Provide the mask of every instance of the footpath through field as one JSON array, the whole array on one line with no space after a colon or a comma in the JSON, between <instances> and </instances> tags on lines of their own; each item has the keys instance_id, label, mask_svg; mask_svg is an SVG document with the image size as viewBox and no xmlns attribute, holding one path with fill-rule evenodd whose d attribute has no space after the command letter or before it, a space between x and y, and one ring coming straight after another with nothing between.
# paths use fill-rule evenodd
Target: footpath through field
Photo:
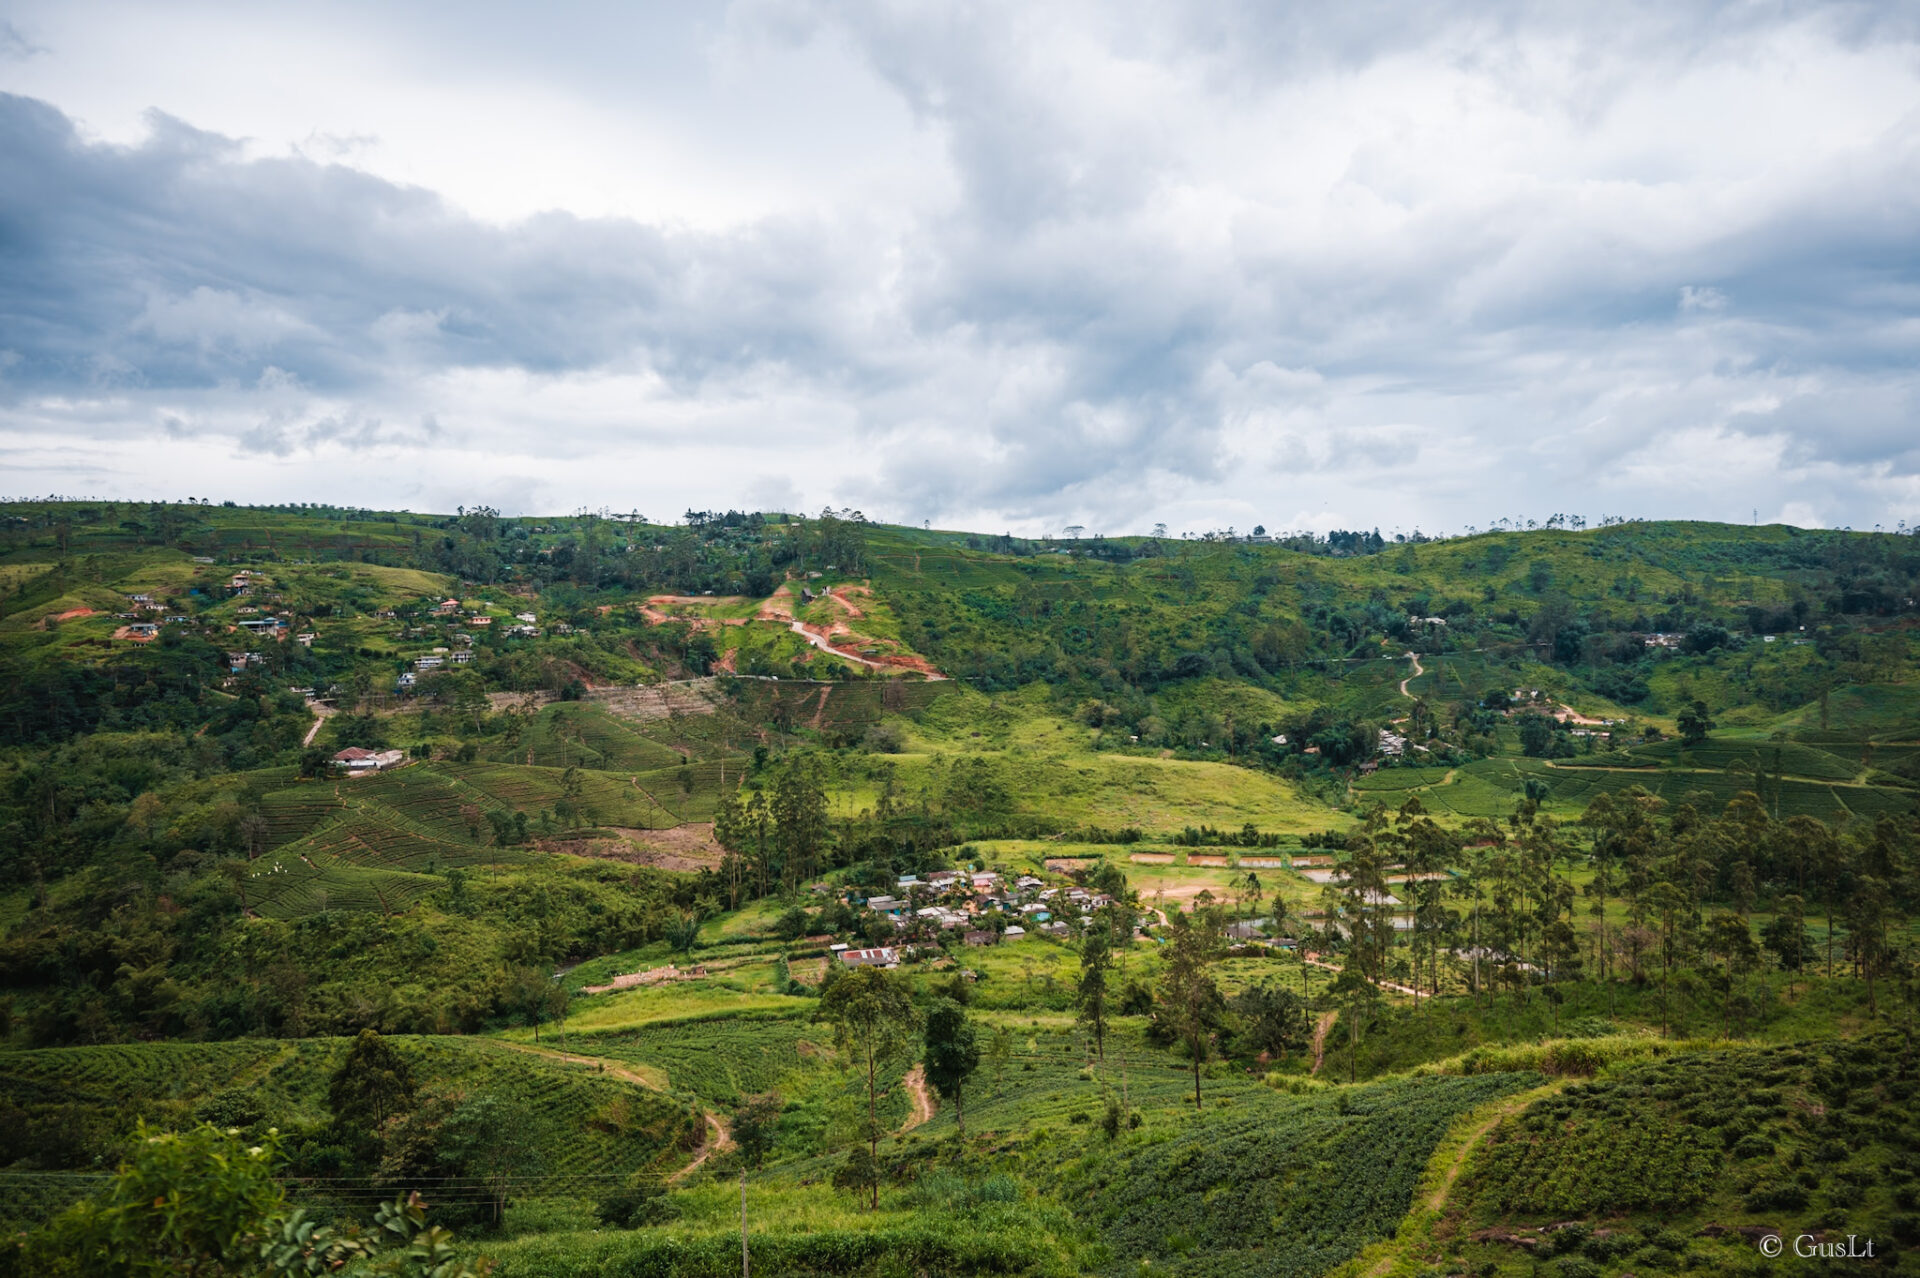
<instances>
[{"instance_id":1,"label":"footpath through field","mask_svg":"<svg viewBox=\"0 0 1920 1278\"><path fill-rule=\"evenodd\" d=\"M302 743L303 748L311 746L326 719L336 713L333 707L308 698L306 708L315 715L315 721L306 733Z\"/></svg>"},{"instance_id":2,"label":"footpath through field","mask_svg":"<svg viewBox=\"0 0 1920 1278\"><path fill-rule=\"evenodd\" d=\"M1316 1024L1312 1041L1313 1066L1310 1072L1317 1075L1323 1066L1326 1039L1338 1016L1337 1011L1328 1011L1321 1015Z\"/></svg>"},{"instance_id":3,"label":"footpath through field","mask_svg":"<svg viewBox=\"0 0 1920 1278\"><path fill-rule=\"evenodd\" d=\"M1497 1099L1459 1116L1432 1155L1411 1208L1392 1238L1375 1244L1334 1274L1339 1278L1385 1278L1399 1268L1408 1272L1426 1272L1434 1257L1413 1254L1414 1248L1433 1243L1434 1228L1439 1222L1452 1189L1481 1142L1503 1121L1540 1099L1556 1093L1576 1079L1559 1079L1543 1086Z\"/></svg>"},{"instance_id":4,"label":"footpath through field","mask_svg":"<svg viewBox=\"0 0 1920 1278\"><path fill-rule=\"evenodd\" d=\"M666 1177L667 1183L675 1183L688 1176L701 1166L715 1153L732 1146L733 1142L729 1129L723 1119L709 1112L705 1114L707 1129L707 1138L692 1160L684 1167Z\"/></svg>"},{"instance_id":5,"label":"footpath through field","mask_svg":"<svg viewBox=\"0 0 1920 1278\"><path fill-rule=\"evenodd\" d=\"M896 1133L896 1138L929 1121L934 1115L936 1107L926 1080L924 1065L916 1064L904 1077L902 1081L913 1100L914 1112Z\"/></svg>"},{"instance_id":6,"label":"footpath through field","mask_svg":"<svg viewBox=\"0 0 1920 1278\"><path fill-rule=\"evenodd\" d=\"M574 1054L532 1045L496 1040L503 1046L513 1050L591 1068L606 1075L653 1091L665 1092L669 1089L666 1071L650 1066L652 1076L615 1063L605 1058Z\"/></svg>"},{"instance_id":7,"label":"footpath through field","mask_svg":"<svg viewBox=\"0 0 1920 1278\"><path fill-rule=\"evenodd\" d=\"M656 1092L667 1092L669 1083L665 1071L649 1066L652 1076L602 1058L569 1053L537 1046L502 1041L502 1045L513 1050L564 1062L593 1068L609 1077ZM693 1173L716 1153L731 1147L733 1140L727 1122L716 1114L707 1111L704 1115L706 1127L706 1139L688 1164L666 1177L667 1183L677 1183ZM922 1094L917 1102L922 1105L928 1104ZM908 1127L918 1125L910 1120ZM920 1080L924 1091L924 1077Z\"/></svg>"},{"instance_id":8,"label":"footpath through field","mask_svg":"<svg viewBox=\"0 0 1920 1278\"><path fill-rule=\"evenodd\" d=\"M1428 996L1418 990L1386 981L1374 981L1373 983L1380 988L1419 999ZM1337 973L1345 971L1343 967L1326 962L1310 955L1303 955L1303 962L1322 969Z\"/></svg>"},{"instance_id":9,"label":"footpath through field","mask_svg":"<svg viewBox=\"0 0 1920 1278\"><path fill-rule=\"evenodd\" d=\"M1412 664L1412 673L1399 683L1399 690L1402 696L1412 699L1414 695L1410 693L1408 686L1412 679L1422 676L1425 671L1417 655L1410 651L1404 654Z\"/></svg>"}]
</instances>

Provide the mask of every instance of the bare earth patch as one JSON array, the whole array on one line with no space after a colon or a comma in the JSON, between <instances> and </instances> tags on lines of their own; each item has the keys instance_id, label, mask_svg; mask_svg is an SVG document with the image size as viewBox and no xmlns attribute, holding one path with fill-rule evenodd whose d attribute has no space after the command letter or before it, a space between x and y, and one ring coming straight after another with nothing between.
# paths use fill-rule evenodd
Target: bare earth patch
<instances>
[{"instance_id":1,"label":"bare earth patch","mask_svg":"<svg viewBox=\"0 0 1920 1278\"><path fill-rule=\"evenodd\" d=\"M584 837L541 840L539 846L545 851L596 859L614 860L666 870L690 872L719 867L725 852L713 839L711 821L657 830L623 827L609 827L614 838L603 834Z\"/></svg>"}]
</instances>

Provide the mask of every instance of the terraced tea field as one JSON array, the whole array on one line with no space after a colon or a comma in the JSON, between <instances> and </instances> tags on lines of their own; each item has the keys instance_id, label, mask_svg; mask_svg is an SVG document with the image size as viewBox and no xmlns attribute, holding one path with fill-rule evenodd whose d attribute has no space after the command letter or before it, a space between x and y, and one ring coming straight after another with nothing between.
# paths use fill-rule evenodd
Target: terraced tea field
<instances>
[{"instance_id":1,"label":"terraced tea field","mask_svg":"<svg viewBox=\"0 0 1920 1278\"><path fill-rule=\"evenodd\" d=\"M1357 798L1394 808L1415 794L1428 809L1465 818L1506 816L1524 793L1529 778L1547 786L1547 805L1563 815L1574 815L1596 796L1638 786L1673 804L1701 794L1714 810L1755 785L1749 772L1655 766L1657 758L1640 757L1645 766L1633 766L1629 754L1625 766L1605 766L1606 756L1553 761L1513 758L1479 760L1454 769L1392 768L1356 780L1351 787ZM1920 801L1920 790L1813 780L1789 776L1777 784L1779 816L1810 815L1825 821L1911 812ZM1799 766L1817 766L1828 772L1843 770L1814 750L1798 755Z\"/></svg>"}]
</instances>

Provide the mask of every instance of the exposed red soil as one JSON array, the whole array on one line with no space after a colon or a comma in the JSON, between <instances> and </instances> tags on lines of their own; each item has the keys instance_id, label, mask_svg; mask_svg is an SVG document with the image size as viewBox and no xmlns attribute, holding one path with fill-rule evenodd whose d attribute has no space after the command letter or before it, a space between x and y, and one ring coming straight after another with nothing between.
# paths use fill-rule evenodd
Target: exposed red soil
<instances>
[{"instance_id":1,"label":"exposed red soil","mask_svg":"<svg viewBox=\"0 0 1920 1278\"><path fill-rule=\"evenodd\" d=\"M869 654L860 649L890 643L860 634L839 618L825 626L798 620L794 611L798 598L791 582L784 582L767 598L760 602L753 618L675 617L662 610L667 607L740 603L740 597L655 595L648 598L638 611L652 625L678 620L697 629L710 629L722 625L744 625L750 620L779 624L804 639L814 648L873 669L897 669L917 672L933 680L946 678L931 662L915 654L882 650ZM866 614L847 597L852 594L871 595L865 586L845 586L824 591L817 599L833 603L851 619L860 619ZM723 659L722 669L730 671L734 668Z\"/></svg>"},{"instance_id":2,"label":"exposed red soil","mask_svg":"<svg viewBox=\"0 0 1920 1278\"><path fill-rule=\"evenodd\" d=\"M663 611L663 607L694 605L708 606L734 604L745 601L740 597L728 596L697 596L655 595L648 598L639 608L642 617L651 624L658 625L677 620L696 630L714 629L722 625L744 625L747 618L716 618L705 616L675 616Z\"/></svg>"}]
</instances>

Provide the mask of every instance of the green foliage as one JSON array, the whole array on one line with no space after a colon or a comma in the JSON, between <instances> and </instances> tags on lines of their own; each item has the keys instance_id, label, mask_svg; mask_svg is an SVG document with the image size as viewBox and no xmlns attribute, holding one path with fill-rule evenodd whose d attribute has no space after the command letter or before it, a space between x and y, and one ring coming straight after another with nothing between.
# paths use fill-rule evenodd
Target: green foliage
<instances>
[{"instance_id":1,"label":"green foliage","mask_svg":"<svg viewBox=\"0 0 1920 1278\"><path fill-rule=\"evenodd\" d=\"M416 1087L412 1065L395 1046L372 1029L362 1030L329 1082L327 1097L336 1125L353 1140L371 1140L388 1120L411 1110L416 1100Z\"/></svg>"},{"instance_id":2,"label":"green foliage","mask_svg":"<svg viewBox=\"0 0 1920 1278\"><path fill-rule=\"evenodd\" d=\"M880 1227L795 1230L752 1235L754 1271L789 1278L890 1278L894 1275L936 1274L962 1278L1066 1278L1078 1271L1051 1241L1017 1225L983 1229L966 1222L897 1220ZM563 1236L512 1243L496 1248L501 1278L733 1278L741 1272L739 1233L680 1234L650 1230L610 1236Z\"/></svg>"},{"instance_id":3,"label":"green foliage","mask_svg":"<svg viewBox=\"0 0 1920 1278\"><path fill-rule=\"evenodd\" d=\"M154 1131L142 1125L136 1132L126 1159L100 1198L77 1208L51 1228L56 1235L71 1239L80 1269L105 1274L139 1276L186 1272L212 1275L248 1273L257 1248L256 1235L285 1208L284 1190L274 1177L277 1149L270 1136L264 1144L248 1146L237 1133L203 1125L180 1134Z\"/></svg>"},{"instance_id":4,"label":"green foliage","mask_svg":"<svg viewBox=\"0 0 1920 1278\"><path fill-rule=\"evenodd\" d=\"M1280 1058L1308 1044L1311 1032L1308 1002L1292 989L1277 982L1262 982L1245 987L1230 1000L1230 1006L1241 1022L1240 1044L1254 1051Z\"/></svg>"},{"instance_id":5,"label":"green foliage","mask_svg":"<svg viewBox=\"0 0 1920 1278\"><path fill-rule=\"evenodd\" d=\"M1910 1181L1911 1135L1905 1125L1915 1084L1911 1049L1901 1034L1882 1034L1858 1040L1751 1049L1696 1051L1621 1069L1534 1103L1502 1123L1474 1155L1456 1190L1457 1210L1476 1225L1508 1219L1598 1219L1637 1213L1675 1224L1680 1239L1693 1236L1689 1218L1727 1219L1749 1213L1778 1227L1808 1208L1822 1228L1854 1232L1894 1255L1902 1218L1901 1185ZM1715 1267L1704 1254L1683 1267Z\"/></svg>"},{"instance_id":6,"label":"green foliage","mask_svg":"<svg viewBox=\"0 0 1920 1278\"><path fill-rule=\"evenodd\" d=\"M1515 1074L1471 1079L1400 1081L1338 1091L1346 1106L1324 1096L1247 1098L1230 1110L1205 1113L1160 1142L1121 1144L1113 1153L1093 1158L1075 1190L1091 1194L1091 1211L1117 1251L1173 1274L1318 1275L1391 1231L1404 1213L1430 1153L1456 1115L1488 1100L1537 1084L1538 1075Z\"/></svg>"},{"instance_id":7,"label":"green foliage","mask_svg":"<svg viewBox=\"0 0 1920 1278\"><path fill-rule=\"evenodd\" d=\"M630 1229L665 1224L679 1217L680 1211L663 1184L656 1179L642 1178L631 1185L620 1188L599 1201L595 1209L595 1217L604 1225L618 1229Z\"/></svg>"},{"instance_id":8,"label":"green foliage","mask_svg":"<svg viewBox=\"0 0 1920 1278\"><path fill-rule=\"evenodd\" d=\"M1499 1213L1550 1214L1559 1217L1654 1209L1685 1209L1709 1195L1724 1161L1724 1152L1702 1132L1647 1113L1629 1112L1566 1125L1547 1141L1533 1142L1519 1131L1504 1131L1488 1142L1476 1164L1476 1188L1487 1207Z\"/></svg>"},{"instance_id":9,"label":"green foliage","mask_svg":"<svg viewBox=\"0 0 1920 1278\"><path fill-rule=\"evenodd\" d=\"M762 1166L777 1137L779 1120L784 1101L777 1091L748 1097L732 1117L732 1135L741 1157L749 1167L757 1169Z\"/></svg>"},{"instance_id":10,"label":"green foliage","mask_svg":"<svg viewBox=\"0 0 1920 1278\"><path fill-rule=\"evenodd\" d=\"M41 1229L21 1237L0 1266L23 1274L92 1276L253 1275L275 1278L330 1273L357 1261L355 1272L397 1278L478 1278L491 1270L489 1262L466 1263L457 1255L450 1232L426 1223L424 1203L415 1194L379 1206L371 1231L318 1225L304 1209L289 1211L285 1189L275 1177L280 1152L276 1133L269 1131L260 1143L249 1145L239 1132L202 1124L179 1134L138 1127L124 1160L103 1189Z\"/></svg>"},{"instance_id":11,"label":"green foliage","mask_svg":"<svg viewBox=\"0 0 1920 1278\"><path fill-rule=\"evenodd\" d=\"M942 997L936 999L926 1014L923 1059L926 1078L940 1096L955 1104L957 1122L964 1137L964 1088L980 1063L981 1054L976 1031L961 1004L950 998Z\"/></svg>"}]
</instances>

